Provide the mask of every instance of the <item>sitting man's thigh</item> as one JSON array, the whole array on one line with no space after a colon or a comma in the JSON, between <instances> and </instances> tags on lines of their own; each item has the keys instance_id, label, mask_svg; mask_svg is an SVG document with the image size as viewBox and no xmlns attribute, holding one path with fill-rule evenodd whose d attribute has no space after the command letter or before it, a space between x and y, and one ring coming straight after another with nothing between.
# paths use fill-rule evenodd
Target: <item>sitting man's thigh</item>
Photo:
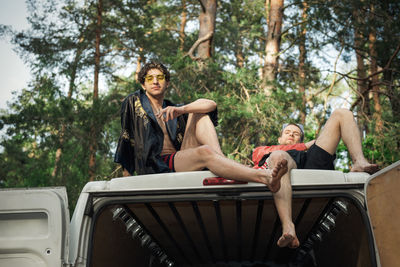
<instances>
[{"instance_id":1,"label":"sitting man's thigh","mask_svg":"<svg viewBox=\"0 0 400 267\"><path fill-rule=\"evenodd\" d=\"M175 156L174 163L175 171L177 172L202 170L205 166L204 165L204 160L199 157L199 154L197 150L200 149L197 147L195 148L190 148L178 151L177 152Z\"/></svg>"}]
</instances>

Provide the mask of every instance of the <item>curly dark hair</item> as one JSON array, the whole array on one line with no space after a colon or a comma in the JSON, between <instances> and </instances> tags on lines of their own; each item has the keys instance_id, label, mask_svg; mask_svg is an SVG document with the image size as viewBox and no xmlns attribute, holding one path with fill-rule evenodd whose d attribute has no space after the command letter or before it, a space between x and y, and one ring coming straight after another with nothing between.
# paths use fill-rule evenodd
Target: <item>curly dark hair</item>
<instances>
[{"instance_id":1,"label":"curly dark hair","mask_svg":"<svg viewBox=\"0 0 400 267\"><path fill-rule=\"evenodd\" d=\"M166 81L169 82L170 80L170 74L168 70L163 64L159 62L152 61L150 62L145 64L141 69L138 75L138 81L143 85L145 82L145 77L150 69L157 69L161 71L165 76Z\"/></svg>"}]
</instances>

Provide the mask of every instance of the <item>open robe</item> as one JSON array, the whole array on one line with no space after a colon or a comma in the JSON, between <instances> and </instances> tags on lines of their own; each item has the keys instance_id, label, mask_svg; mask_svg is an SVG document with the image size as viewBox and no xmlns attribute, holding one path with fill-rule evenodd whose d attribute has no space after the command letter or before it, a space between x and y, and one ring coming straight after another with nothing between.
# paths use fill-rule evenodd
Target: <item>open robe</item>
<instances>
[{"instance_id":1,"label":"open robe","mask_svg":"<svg viewBox=\"0 0 400 267\"><path fill-rule=\"evenodd\" d=\"M121 164L130 174L147 174L167 172L171 171L165 162L161 159L160 154L162 150L164 137L162 130L157 121L152 109L148 98L143 90L139 90L128 96L124 99L121 109L121 133L115 155L114 161ZM176 150L179 151L181 147L185 131L188 114L184 114L166 123L166 128L169 136ZM217 124L217 109L208 114L216 127ZM165 99L163 103L163 109L167 106L177 106Z\"/></svg>"}]
</instances>

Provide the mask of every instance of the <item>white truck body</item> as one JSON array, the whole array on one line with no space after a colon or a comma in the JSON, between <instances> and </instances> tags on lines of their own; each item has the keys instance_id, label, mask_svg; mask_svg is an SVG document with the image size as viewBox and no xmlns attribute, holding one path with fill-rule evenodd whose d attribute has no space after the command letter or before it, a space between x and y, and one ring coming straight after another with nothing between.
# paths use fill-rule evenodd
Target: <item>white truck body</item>
<instances>
[{"instance_id":1,"label":"white truck body","mask_svg":"<svg viewBox=\"0 0 400 267\"><path fill-rule=\"evenodd\" d=\"M343 173L339 171L305 170L292 170L291 175L293 191L293 218L301 245L298 249L277 248L276 241L281 232L279 220L273 204L273 196L266 186L256 183L212 185L204 185L205 178L216 177L213 173L206 171L147 175L119 178L106 181L89 182L83 189L70 222L66 190L62 188L0 189L0 267L55 266L87 267L93 266L293 266L396 266L400 258L396 245L400 239L399 221L400 161L371 176L365 173Z\"/></svg>"}]
</instances>

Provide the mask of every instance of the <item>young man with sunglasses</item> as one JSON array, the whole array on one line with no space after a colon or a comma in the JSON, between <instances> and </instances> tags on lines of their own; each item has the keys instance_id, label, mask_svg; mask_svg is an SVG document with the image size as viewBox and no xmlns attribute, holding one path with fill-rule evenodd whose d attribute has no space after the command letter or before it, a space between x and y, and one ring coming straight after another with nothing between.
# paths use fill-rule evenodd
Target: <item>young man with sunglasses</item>
<instances>
[{"instance_id":1,"label":"young man with sunglasses","mask_svg":"<svg viewBox=\"0 0 400 267\"><path fill-rule=\"evenodd\" d=\"M281 200L290 202L290 199L283 199L287 195L281 187L280 178L286 173L288 168L286 159L277 158L273 157L276 162L275 167L265 170L252 168L238 163L225 157L221 150L215 129L217 122L216 102L206 99L199 99L186 105L178 106L164 98L170 79L170 74L163 64L151 62L144 65L138 75L138 79L143 89L127 96L123 102L121 110L121 123L122 129L115 157L115 162L120 163L124 169L124 175L142 174L191 171L202 170L206 168L215 174L228 179L243 181L263 183L276 195L282 195Z\"/></svg>"},{"instance_id":2,"label":"young man with sunglasses","mask_svg":"<svg viewBox=\"0 0 400 267\"><path fill-rule=\"evenodd\" d=\"M377 164L370 164L364 157L362 150L360 133L352 113L348 110L344 109L337 109L331 115L318 138L303 144L304 134L304 130L302 124L283 124L281 135L278 139L279 145L257 147L253 152L252 158L256 169L263 169L274 168L276 163L274 159L278 157L288 160L288 172L283 175L281 179L281 191L284 187L284 191L287 195L283 198L291 200L290 170L294 168L305 169L317 169L334 170L335 152L341 138L347 147L353 163L351 170L353 172L366 172L372 174L379 170ZM299 242L296 236L294 227L291 216L291 202L285 201L277 209L282 222L283 229L283 233L291 233L282 236L278 241L278 245L283 246L296 246Z\"/></svg>"}]
</instances>

